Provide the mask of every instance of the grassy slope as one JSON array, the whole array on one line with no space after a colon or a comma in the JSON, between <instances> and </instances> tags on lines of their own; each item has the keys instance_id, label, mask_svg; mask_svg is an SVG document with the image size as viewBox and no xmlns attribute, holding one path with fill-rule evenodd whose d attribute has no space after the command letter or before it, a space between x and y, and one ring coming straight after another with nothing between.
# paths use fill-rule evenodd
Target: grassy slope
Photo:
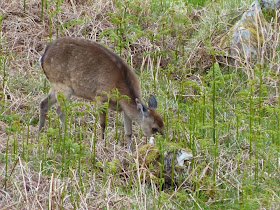
<instances>
[{"instance_id":1,"label":"grassy slope","mask_svg":"<svg viewBox=\"0 0 280 210\"><path fill-rule=\"evenodd\" d=\"M183 208L241 208L245 209L266 208L279 208L279 155L280 129L278 97L279 46L275 45L274 57L261 68L254 65L243 65L242 69L217 64L213 51L217 46L221 38L251 2L226 0L205 2L201 7L196 6L196 0L191 4L178 1L93 1L96 3L67 1L57 5L53 2L44 7L43 24L41 20L41 1L27 1L24 15L23 2L3 0L0 3L1 26L0 77L1 108L0 129L0 208L15 209L29 208L35 209L51 207L60 208L112 208L116 209L131 208L145 209L158 208L174 209ZM189 147L193 150L195 157L189 166L179 178L176 186L160 191L156 179L145 183L141 177L149 175L148 171L139 166L136 155L134 160L130 159L125 147L115 143L116 129L118 141L122 142L123 132L122 120L118 126L114 120L116 113L110 113L106 145L100 138L100 130L97 124L97 144L93 144L96 121L94 104L79 102L68 115L70 123L65 136L61 136L56 115L54 111L49 114L53 116L49 123L49 128L39 141L36 138L39 102L47 94L49 86L37 61L42 54L46 44L58 36L85 37L102 43L121 55L128 63L134 67L141 80L144 98L153 93L158 97L160 111L164 117L168 134L162 145L169 141L177 142ZM139 127L135 125L134 136L138 144L144 144ZM248 78L248 72L255 72L255 79ZM272 32L279 37L279 28ZM89 112L86 104L90 105Z\"/></svg>"}]
</instances>

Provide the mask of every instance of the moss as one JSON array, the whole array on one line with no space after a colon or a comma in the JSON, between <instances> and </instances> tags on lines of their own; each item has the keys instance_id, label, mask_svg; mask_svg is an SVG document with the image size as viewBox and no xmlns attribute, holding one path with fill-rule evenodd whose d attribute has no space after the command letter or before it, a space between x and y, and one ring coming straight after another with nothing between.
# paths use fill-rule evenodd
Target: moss
<instances>
[{"instance_id":1,"label":"moss","mask_svg":"<svg viewBox=\"0 0 280 210\"><path fill-rule=\"evenodd\" d=\"M145 160L145 164L148 165L149 165L153 162L158 160L159 158L159 153L158 149L154 146L150 144L145 144L147 145L143 145L139 150L140 158L141 156L142 161Z\"/></svg>"},{"instance_id":2,"label":"moss","mask_svg":"<svg viewBox=\"0 0 280 210\"><path fill-rule=\"evenodd\" d=\"M189 148L182 148L183 151L188 153L192 153L192 150Z\"/></svg>"},{"instance_id":3,"label":"moss","mask_svg":"<svg viewBox=\"0 0 280 210\"><path fill-rule=\"evenodd\" d=\"M139 148L139 164L145 168L147 170L148 174L147 178L149 178L155 181L158 181L160 177L161 165L162 167L160 160L160 152L157 146L156 145L146 144ZM163 177L167 183L171 181L171 179L172 159L175 151L176 155L179 150L187 152L191 152L193 151L188 148L184 148L182 147L184 146L179 143L167 142L169 143L163 143L164 161L164 172ZM175 169L174 173L174 179L177 179L178 177L177 171L181 170L182 168L178 166L175 166L174 169Z\"/></svg>"},{"instance_id":4,"label":"moss","mask_svg":"<svg viewBox=\"0 0 280 210\"><path fill-rule=\"evenodd\" d=\"M255 12L250 9L244 13L241 19L232 27L230 29L227 34L222 37L219 44L219 48L229 49L228 54L229 52L231 56L235 56L237 52L235 49L238 48L240 53L244 56L248 58L254 58L258 53L258 47L261 47L264 43L266 36L266 32L269 26L262 12L258 9L259 13L256 15L253 13Z\"/></svg>"},{"instance_id":5,"label":"moss","mask_svg":"<svg viewBox=\"0 0 280 210\"><path fill-rule=\"evenodd\" d=\"M263 29L267 27L267 23L263 15L261 14L259 14L259 18L257 19L257 23L255 22L256 20L251 18L246 18L239 27L243 27L249 31L250 33L250 40L252 42L258 43L258 40L262 45L264 41L263 38L264 38ZM245 40L248 41L249 41L249 40Z\"/></svg>"},{"instance_id":6,"label":"moss","mask_svg":"<svg viewBox=\"0 0 280 210\"><path fill-rule=\"evenodd\" d=\"M170 153L168 152L172 152L172 154L175 150L175 152L179 150L180 149L187 152L192 152L192 150L186 147L185 147L181 144L179 143L169 142L165 144L165 148L164 151Z\"/></svg>"}]
</instances>

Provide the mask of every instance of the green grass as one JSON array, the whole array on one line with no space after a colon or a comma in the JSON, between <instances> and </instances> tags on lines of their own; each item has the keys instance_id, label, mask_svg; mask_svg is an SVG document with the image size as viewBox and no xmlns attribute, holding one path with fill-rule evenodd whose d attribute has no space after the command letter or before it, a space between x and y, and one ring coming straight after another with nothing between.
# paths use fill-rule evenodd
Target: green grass
<instances>
[{"instance_id":1,"label":"green grass","mask_svg":"<svg viewBox=\"0 0 280 210\"><path fill-rule=\"evenodd\" d=\"M28 28L15 29L7 27L19 17L15 15L5 15L7 1L3 1L0 5L4 12L0 15L1 19L0 84L0 131L1 139L0 168L0 207L19 209L29 207L80 209L84 208L139 209L240 209L280 208L279 169L280 140L279 77L279 43L275 43L273 59L265 59L263 64L246 64L238 68L220 64L216 55L223 54L216 49L219 39L239 17L252 1L194 1L151 1L108 1L106 5L101 2L82 1L74 6L64 1L40 1L37 14L28 1L23 1L24 5L22 12L28 17L36 16L40 21L29 22L22 18L20 25ZM192 149L195 157L184 171L176 177L178 181L170 186L163 184L163 173L157 178L150 178L149 170L144 170L139 164L136 154L132 157L124 146L124 131L121 113L107 111L107 106L97 107L98 99L92 102L74 99L70 102L63 103L67 115L63 132L54 109L49 111L49 118L41 137L37 139L39 101L43 99L49 90L49 85L37 61L48 41L59 36L76 36L96 40L111 48L133 66L141 82L143 98L146 100L150 94L154 94L159 104L159 111L164 119L167 136L158 143L162 155L170 141ZM101 129L98 123L98 114L105 109L107 118L106 140L101 140ZM138 127L134 125L134 136L139 145L143 145L146 141ZM116 90L111 97L122 98ZM273 33L279 35L277 27ZM24 42L15 42L21 38ZM254 72L253 78L250 72Z\"/></svg>"}]
</instances>

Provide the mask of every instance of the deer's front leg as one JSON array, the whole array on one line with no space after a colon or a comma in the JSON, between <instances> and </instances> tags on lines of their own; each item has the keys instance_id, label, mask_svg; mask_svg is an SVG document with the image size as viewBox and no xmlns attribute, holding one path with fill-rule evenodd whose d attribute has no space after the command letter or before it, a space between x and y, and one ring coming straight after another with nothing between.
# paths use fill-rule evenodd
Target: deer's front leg
<instances>
[{"instance_id":1,"label":"deer's front leg","mask_svg":"<svg viewBox=\"0 0 280 210\"><path fill-rule=\"evenodd\" d=\"M103 112L100 114L100 124L102 131L102 139L106 138L105 137L105 128L106 130L105 126L106 114L107 113Z\"/></svg>"},{"instance_id":2,"label":"deer's front leg","mask_svg":"<svg viewBox=\"0 0 280 210\"><path fill-rule=\"evenodd\" d=\"M128 147L132 153L134 150L133 144L131 139L132 133L132 121L124 111L123 113L124 123L125 135L125 139L127 143Z\"/></svg>"}]
</instances>

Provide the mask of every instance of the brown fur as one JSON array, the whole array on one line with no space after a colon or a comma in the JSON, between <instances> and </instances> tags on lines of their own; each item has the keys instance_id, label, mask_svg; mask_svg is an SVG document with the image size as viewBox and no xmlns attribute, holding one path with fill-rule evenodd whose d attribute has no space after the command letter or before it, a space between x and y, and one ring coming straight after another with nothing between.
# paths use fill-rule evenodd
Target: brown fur
<instances>
[{"instance_id":1,"label":"brown fur","mask_svg":"<svg viewBox=\"0 0 280 210\"><path fill-rule=\"evenodd\" d=\"M159 127L163 127L164 125L163 121L160 115L154 110L149 110L151 115L155 116L154 117L155 123L158 124Z\"/></svg>"},{"instance_id":2,"label":"brown fur","mask_svg":"<svg viewBox=\"0 0 280 210\"><path fill-rule=\"evenodd\" d=\"M58 91L63 92L65 97L69 98L73 95L87 99L92 100L97 96L101 96L101 102L107 102L106 96L102 92L104 91L109 92L116 87L122 95L127 95L130 99L129 103L124 99L120 100L120 110L124 111L124 120L126 137L132 150L131 139L132 128L131 121L134 120L141 125L143 131L148 137L153 133L152 128L156 129L163 134L164 130L164 125L160 115L153 110L148 110L145 106L141 99L141 90L139 81L137 76L121 58L103 46L89 40L65 37L66 38L60 38L51 43L47 46L44 54L41 59L41 65L47 78L50 81L52 89L50 91L49 96L42 101L40 105L40 115L39 132L43 128L46 114L49 107L56 103L56 99ZM100 116L103 132L105 128L104 118L104 113ZM110 105L110 109L116 109L116 102L111 100ZM64 114L58 107L58 113L62 121Z\"/></svg>"}]
</instances>

